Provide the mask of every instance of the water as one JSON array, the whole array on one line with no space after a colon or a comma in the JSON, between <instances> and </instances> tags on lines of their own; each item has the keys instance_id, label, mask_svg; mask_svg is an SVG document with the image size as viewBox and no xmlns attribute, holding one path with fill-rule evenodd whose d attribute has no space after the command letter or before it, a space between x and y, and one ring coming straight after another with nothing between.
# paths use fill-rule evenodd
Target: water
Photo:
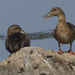
<instances>
[{"instance_id":1,"label":"water","mask_svg":"<svg viewBox=\"0 0 75 75\"><path fill-rule=\"evenodd\" d=\"M36 33L37 38L36 36L36 38L32 36L31 41L31 46L41 47L45 49L45 50L49 50L51 49L55 51L58 51L58 46L57 42L52 36L51 34L50 36L47 34L52 33L52 30L56 27L58 19L57 17L54 17L47 20L44 20L42 17L47 14L50 10L51 8L55 7L59 7L63 9L65 13L66 17L66 20L74 24L75 24L75 2L74 0L72 1L73 0L68 0L68 2L64 0L62 1L58 0L60 1L56 0L15 0L17 1L13 0L3 0L3 1L1 0L0 3L0 37L1 35L0 40L0 62L4 59L6 59L9 55L10 53L7 52L5 48L5 38L7 35L7 30L9 26L13 24L17 24L21 26L22 29L31 35L35 33ZM69 45L61 45L62 50L69 50ZM75 42L73 42L72 50L75 51ZM38 35L41 34L38 32L44 33L43 37L42 35ZM38 37L41 36L41 38ZM46 37L47 35L49 37ZM44 36L45 34L46 36ZM46 32L48 33L45 33Z\"/></svg>"},{"instance_id":2,"label":"water","mask_svg":"<svg viewBox=\"0 0 75 75\"><path fill-rule=\"evenodd\" d=\"M58 51L59 49L58 49L58 44L57 41L54 38L53 39L52 30L50 31L35 32L35 33L31 33L29 35L31 39L31 46L40 47L46 50L53 50L53 51ZM9 55L11 54L8 51L6 51L6 49L5 49L5 38L7 37L3 35L2 34L0 40L1 47L0 50L2 51L0 52L0 61L2 61L3 59L8 58ZM65 45L61 44L61 48L63 51L66 51L69 50L69 44L65 44ZM74 41L72 46L72 50L75 50L75 42ZM43 35L47 37L42 37ZM39 35L42 35L42 36L39 36ZM50 36L49 34L51 34ZM41 37L42 37L42 38Z\"/></svg>"}]
</instances>

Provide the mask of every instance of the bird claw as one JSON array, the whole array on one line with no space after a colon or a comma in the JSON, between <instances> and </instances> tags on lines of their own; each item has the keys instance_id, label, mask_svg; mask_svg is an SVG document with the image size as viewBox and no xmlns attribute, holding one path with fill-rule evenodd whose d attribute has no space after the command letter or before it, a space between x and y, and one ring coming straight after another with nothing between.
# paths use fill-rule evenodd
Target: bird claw
<instances>
[{"instance_id":1,"label":"bird claw","mask_svg":"<svg viewBox=\"0 0 75 75\"><path fill-rule=\"evenodd\" d=\"M71 51L63 52L59 50L57 53L61 54L64 53L74 54L75 56L75 52L73 51Z\"/></svg>"},{"instance_id":2,"label":"bird claw","mask_svg":"<svg viewBox=\"0 0 75 75\"><path fill-rule=\"evenodd\" d=\"M62 54L63 52L62 51L58 51L57 53Z\"/></svg>"},{"instance_id":3,"label":"bird claw","mask_svg":"<svg viewBox=\"0 0 75 75\"><path fill-rule=\"evenodd\" d=\"M75 52L74 51L70 51L69 54L74 54L75 56Z\"/></svg>"}]
</instances>

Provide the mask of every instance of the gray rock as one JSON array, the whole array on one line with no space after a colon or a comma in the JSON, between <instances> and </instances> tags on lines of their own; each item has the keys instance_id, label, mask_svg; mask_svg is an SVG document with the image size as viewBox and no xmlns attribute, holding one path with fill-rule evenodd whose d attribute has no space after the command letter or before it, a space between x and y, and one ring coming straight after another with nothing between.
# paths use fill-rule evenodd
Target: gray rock
<instances>
[{"instance_id":1,"label":"gray rock","mask_svg":"<svg viewBox=\"0 0 75 75\"><path fill-rule=\"evenodd\" d=\"M22 49L17 52L10 55L10 57L4 60L0 63L0 75L75 75L75 55L70 54L66 53L60 54L62 55L58 54L55 50L54 52L51 50L45 50L41 48L37 47L23 47L25 48L20 48Z\"/></svg>"}]
</instances>

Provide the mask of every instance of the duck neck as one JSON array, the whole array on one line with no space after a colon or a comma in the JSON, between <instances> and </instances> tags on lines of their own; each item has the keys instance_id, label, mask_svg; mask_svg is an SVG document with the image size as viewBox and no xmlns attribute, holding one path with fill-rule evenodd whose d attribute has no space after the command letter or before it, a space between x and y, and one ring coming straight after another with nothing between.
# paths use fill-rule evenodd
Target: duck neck
<instances>
[{"instance_id":1,"label":"duck neck","mask_svg":"<svg viewBox=\"0 0 75 75\"><path fill-rule=\"evenodd\" d=\"M66 18L64 12L60 15L58 15L58 17L59 21L63 21L66 22Z\"/></svg>"}]
</instances>

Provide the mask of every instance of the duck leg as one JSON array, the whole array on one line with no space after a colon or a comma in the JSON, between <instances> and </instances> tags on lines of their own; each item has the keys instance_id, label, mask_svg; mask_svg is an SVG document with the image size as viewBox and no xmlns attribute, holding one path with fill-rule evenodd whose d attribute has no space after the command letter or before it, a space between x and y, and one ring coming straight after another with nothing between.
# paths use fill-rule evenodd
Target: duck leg
<instances>
[{"instance_id":1,"label":"duck leg","mask_svg":"<svg viewBox=\"0 0 75 75\"><path fill-rule=\"evenodd\" d=\"M67 52L70 54L74 54L75 56L75 52L71 50L72 44L71 42L70 44L70 50Z\"/></svg>"},{"instance_id":2,"label":"duck leg","mask_svg":"<svg viewBox=\"0 0 75 75\"><path fill-rule=\"evenodd\" d=\"M56 52L60 54L65 53L61 51L60 47L60 43L58 41L59 50L60 51Z\"/></svg>"}]
</instances>

